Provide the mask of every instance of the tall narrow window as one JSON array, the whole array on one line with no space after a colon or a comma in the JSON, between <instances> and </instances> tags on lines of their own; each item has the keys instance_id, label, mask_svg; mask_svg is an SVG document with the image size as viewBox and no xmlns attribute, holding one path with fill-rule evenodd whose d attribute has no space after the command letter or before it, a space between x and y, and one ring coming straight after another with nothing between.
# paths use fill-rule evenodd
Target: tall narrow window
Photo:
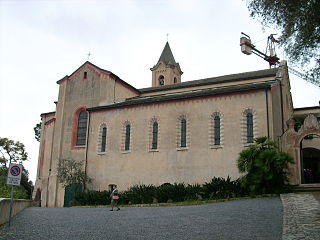
<instances>
[{"instance_id":1,"label":"tall narrow window","mask_svg":"<svg viewBox=\"0 0 320 240\"><path fill-rule=\"evenodd\" d=\"M77 132L76 145L78 146L82 146L86 144L86 140L87 126L88 113L85 111L81 111L79 114L78 121Z\"/></svg>"},{"instance_id":2,"label":"tall narrow window","mask_svg":"<svg viewBox=\"0 0 320 240\"><path fill-rule=\"evenodd\" d=\"M84 79L87 79L87 72L84 72Z\"/></svg>"},{"instance_id":3,"label":"tall narrow window","mask_svg":"<svg viewBox=\"0 0 320 240\"><path fill-rule=\"evenodd\" d=\"M251 112L249 112L249 114L248 112L246 116L247 128L247 143L253 143L254 139L253 130L253 116Z\"/></svg>"},{"instance_id":4,"label":"tall narrow window","mask_svg":"<svg viewBox=\"0 0 320 240\"><path fill-rule=\"evenodd\" d=\"M186 119L182 119L181 122L181 136L180 147L186 147L186 139L187 141L186 137L187 125Z\"/></svg>"},{"instance_id":5,"label":"tall narrow window","mask_svg":"<svg viewBox=\"0 0 320 240\"><path fill-rule=\"evenodd\" d=\"M214 117L214 145L220 145L220 115L219 117L218 115Z\"/></svg>"},{"instance_id":6,"label":"tall narrow window","mask_svg":"<svg viewBox=\"0 0 320 240\"><path fill-rule=\"evenodd\" d=\"M107 129L108 128L104 127L102 129L101 143L101 147L100 151L103 152L107 151L106 150L106 143Z\"/></svg>"},{"instance_id":7,"label":"tall narrow window","mask_svg":"<svg viewBox=\"0 0 320 240\"><path fill-rule=\"evenodd\" d=\"M153 123L152 138L152 149L157 149L158 147L158 123L156 122Z\"/></svg>"},{"instance_id":8,"label":"tall narrow window","mask_svg":"<svg viewBox=\"0 0 320 240\"><path fill-rule=\"evenodd\" d=\"M126 151L130 150L130 133L131 129L130 124L127 124L125 128L125 149Z\"/></svg>"}]
</instances>

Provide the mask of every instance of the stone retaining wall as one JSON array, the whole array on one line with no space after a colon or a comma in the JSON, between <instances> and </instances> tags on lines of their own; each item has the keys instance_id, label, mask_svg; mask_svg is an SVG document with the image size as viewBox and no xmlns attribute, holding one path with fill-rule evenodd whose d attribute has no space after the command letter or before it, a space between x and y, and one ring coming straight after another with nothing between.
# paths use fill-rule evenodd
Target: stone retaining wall
<instances>
[{"instance_id":1,"label":"stone retaining wall","mask_svg":"<svg viewBox=\"0 0 320 240\"><path fill-rule=\"evenodd\" d=\"M9 221L10 202L11 199L9 198L0 198L0 225L1 225ZM32 206L33 202L32 200L14 199L13 204L12 213L12 217L14 216L24 209L24 208Z\"/></svg>"}]
</instances>

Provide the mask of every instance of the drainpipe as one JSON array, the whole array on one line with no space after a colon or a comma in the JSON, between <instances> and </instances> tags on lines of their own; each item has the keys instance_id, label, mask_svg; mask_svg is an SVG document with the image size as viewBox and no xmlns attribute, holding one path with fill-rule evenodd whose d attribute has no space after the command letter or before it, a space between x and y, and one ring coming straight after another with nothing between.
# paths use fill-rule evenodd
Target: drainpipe
<instances>
[{"instance_id":1,"label":"drainpipe","mask_svg":"<svg viewBox=\"0 0 320 240\"><path fill-rule=\"evenodd\" d=\"M269 124L269 111L268 106L269 108L268 97L268 89L265 89L266 106L267 120L267 135L269 139L270 136L270 132L269 134L270 129Z\"/></svg>"},{"instance_id":2,"label":"drainpipe","mask_svg":"<svg viewBox=\"0 0 320 240\"><path fill-rule=\"evenodd\" d=\"M301 167L300 172L301 177L300 179L300 183L298 184L304 184L304 175L303 160L303 154L302 147L303 137L300 142L300 150L299 148L300 152L300 169Z\"/></svg>"},{"instance_id":3,"label":"drainpipe","mask_svg":"<svg viewBox=\"0 0 320 240\"><path fill-rule=\"evenodd\" d=\"M88 112L88 119L87 134L86 146L85 159L85 177L87 177L87 164L88 158L87 160L88 153L89 141L90 125L90 112ZM84 184L84 190L86 190L86 181Z\"/></svg>"},{"instance_id":4,"label":"drainpipe","mask_svg":"<svg viewBox=\"0 0 320 240\"><path fill-rule=\"evenodd\" d=\"M280 87L280 91L281 97L280 99L281 103L281 116L282 124L281 122L282 128L282 133L284 133L284 118L283 114L284 116L283 111L283 96L282 85L281 80L278 79Z\"/></svg>"}]
</instances>

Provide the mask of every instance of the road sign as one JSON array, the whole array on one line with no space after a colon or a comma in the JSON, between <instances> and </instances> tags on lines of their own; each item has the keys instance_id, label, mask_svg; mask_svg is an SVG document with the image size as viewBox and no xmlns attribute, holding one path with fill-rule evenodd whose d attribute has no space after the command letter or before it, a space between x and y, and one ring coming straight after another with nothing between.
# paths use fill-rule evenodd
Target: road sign
<instances>
[{"instance_id":1,"label":"road sign","mask_svg":"<svg viewBox=\"0 0 320 240\"><path fill-rule=\"evenodd\" d=\"M7 184L10 185L15 185L19 186L20 185L22 169L22 165L18 164L11 163L9 167L7 180Z\"/></svg>"}]
</instances>

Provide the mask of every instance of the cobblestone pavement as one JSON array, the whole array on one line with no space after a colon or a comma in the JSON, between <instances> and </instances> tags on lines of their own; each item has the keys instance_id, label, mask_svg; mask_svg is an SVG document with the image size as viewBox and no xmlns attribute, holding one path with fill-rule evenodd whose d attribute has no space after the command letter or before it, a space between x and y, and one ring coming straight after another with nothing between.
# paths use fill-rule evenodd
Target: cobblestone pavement
<instances>
[{"instance_id":1,"label":"cobblestone pavement","mask_svg":"<svg viewBox=\"0 0 320 240\"><path fill-rule=\"evenodd\" d=\"M268 197L207 204L191 206L157 207L124 207L119 211L110 212L108 208L42 208L32 207L26 209L13 218L10 229L7 225L0 227L0 239L29 240L45 240L49 239L68 240L96 239L127 240L280 240L282 236L282 205L279 197Z\"/></svg>"},{"instance_id":2,"label":"cobblestone pavement","mask_svg":"<svg viewBox=\"0 0 320 240\"><path fill-rule=\"evenodd\" d=\"M316 240L320 239L320 206L319 202L315 199L313 195L309 193L292 193L288 194L282 194L281 198L283 206L283 240Z\"/></svg>"}]
</instances>

